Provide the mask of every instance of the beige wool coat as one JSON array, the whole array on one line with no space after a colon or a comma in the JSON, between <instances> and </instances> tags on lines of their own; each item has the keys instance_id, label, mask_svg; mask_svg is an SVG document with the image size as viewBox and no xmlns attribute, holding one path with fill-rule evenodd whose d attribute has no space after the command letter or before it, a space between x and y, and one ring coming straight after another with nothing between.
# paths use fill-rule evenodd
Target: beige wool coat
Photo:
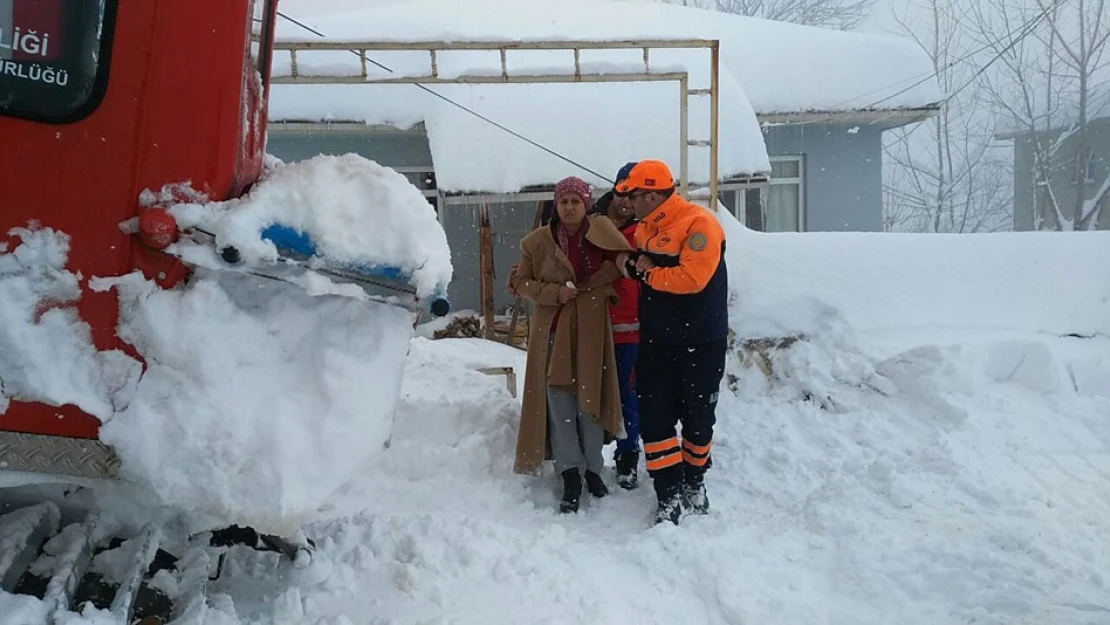
<instances>
[{"instance_id":1,"label":"beige wool coat","mask_svg":"<svg viewBox=\"0 0 1110 625\"><path fill-rule=\"evenodd\" d=\"M550 454L547 436L547 386L552 385L575 393L581 411L592 416L612 438L623 438L623 421L608 304L618 302L611 283L622 275L614 262L605 260L585 284L578 284L578 295L561 307L549 364L548 349L552 321L560 307L557 300L558 288L576 280L572 263L559 247L551 227L545 226L532 231L521 241L522 259L512 279L512 286L517 293L535 303L535 312L531 319L520 425L517 439L514 472L535 475ZM585 239L602 250L616 252L632 250L626 239L606 216L591 216Z\"/></svg>"}]
</instances>

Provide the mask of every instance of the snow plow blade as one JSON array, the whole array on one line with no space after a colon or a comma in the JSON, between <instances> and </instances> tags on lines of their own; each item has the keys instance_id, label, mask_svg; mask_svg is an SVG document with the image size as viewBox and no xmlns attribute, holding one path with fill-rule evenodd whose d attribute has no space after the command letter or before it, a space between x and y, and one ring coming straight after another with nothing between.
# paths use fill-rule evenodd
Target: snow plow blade
<instances>
[{"instance_id":1,"label":"snow plow blade","mask_svg":"<svg viewBox=\"0 0 1110 625\"><path fill-rule=\"evenodd\" d=\"M283 265L315 271L340 284L354 284L360 287L370 296L391 298L388 303L402 305L415 311L428 313L437 317L442 317L450 313L451 307L442 287L433 295L423 298L418 297L411 275L398 267L387 265L362 265L343 262L334 262L318 254L316 246L308 235L287 226L272 225L261 231L261 238L273 244L277 249ZM224 246L219 249L221 259L231 265L237 265L242 255L232 246ZM282 274L265 276L277 279L286 279Z\"/></svg>"}]
</instances>

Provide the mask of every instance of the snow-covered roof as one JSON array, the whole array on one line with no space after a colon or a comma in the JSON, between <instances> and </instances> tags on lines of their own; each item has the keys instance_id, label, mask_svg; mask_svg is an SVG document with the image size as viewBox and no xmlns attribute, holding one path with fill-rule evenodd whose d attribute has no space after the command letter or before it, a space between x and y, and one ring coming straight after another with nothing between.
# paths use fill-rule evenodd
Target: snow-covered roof
<instances>
[{"instance_id":1,"label":"snow-covered roof","mask_svg":"<svg viewBox=\"0 0 1110 625\"><path fill-rule=\"evenodd\" d=\"M767 172L770 167L756 114L921 108L941 99L932 72L929 59L911 42L891 37L840 32L658 3L602 0L413 0L365 9L330 13L306 8L310 15L291 15L333 40L397 41L721 39L720 177ZM564 85L438 85L429 88L608 178L628 160L653 157L669 161L678 176L680 104L675 83L599 83ZM272 88L270 115L273 120L349 120L406 127L425 121L439 186L445 190L511 192L573 173L599 185L605 180L582 172L568 163L412 85L276 85ZM658 50L651 52L652 71L663 72L676 67L689 72L691 89L709 86L708 51ZM498 52L440 53L437 66L442 76L500 71ZM510 70L573 72L571 52L510 52ZM582 64L607 71L643 69L641 50L582 52ZM429 71L428 53L381 52L372 57L399 75L426 75ZM359 62L353 54L336 52L297 55L299 72L330 73ZM689 113L689 139L708 138L708 103L695 98ZM709 179L706 150L690 148L690 181L701 184ZM321 40L320 36L283 19L277 27L280 40ZM274 75L289 74L289 55L279 53L274 59Z\"/></svg>"},{"instance_id":2,"label":"snow-covered roof","mask_svg":"<svg viewBox=\"0 0 1110 625\"><path fill-rule=\"evenodd\" d=\"M395 2L373 8L320 15L302 20L332 39L395 41L418 40L447 41L490 40L611 40L713 38L721 40L722 66L737 78L758 114L818 111L919 108L938 102L942 98L928 56L909 38L839 31L640 0L417 0L410 2ZM289 22L281 21L277 32L282 40L312 40L320 37Z\"/></svg>"}]
</instances>

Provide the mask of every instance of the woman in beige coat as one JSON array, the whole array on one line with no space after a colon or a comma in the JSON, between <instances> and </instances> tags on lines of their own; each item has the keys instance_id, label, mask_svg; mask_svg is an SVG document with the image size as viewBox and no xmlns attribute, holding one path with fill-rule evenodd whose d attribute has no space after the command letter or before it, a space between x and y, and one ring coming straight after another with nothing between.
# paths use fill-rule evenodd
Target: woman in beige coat
<instances>
[{"instance_id":1,"label":"woman in beige coat","mask_svg":"<svg viewBox=\"0 0 1110 625\"><path fill-rule=\"evenodd\" d=\"M546 458L552 458L564 484L560 512L577 512L581 495L583 470L588 490L596 498L609 494L600 474L603 467L602 448L607 438L623 438L624 433L608 305L617 298L610 284L622 276L616 263L617 255L631 250L625 238L606 216L586 217L592 198L587 183L571 176L556 184L552 222L530 233L521 241L522 259L511 280L514 291L535 303L535 312L530 324L529 347L515 466L516 473L536 473Z\"/></svg>"}]
</instances>

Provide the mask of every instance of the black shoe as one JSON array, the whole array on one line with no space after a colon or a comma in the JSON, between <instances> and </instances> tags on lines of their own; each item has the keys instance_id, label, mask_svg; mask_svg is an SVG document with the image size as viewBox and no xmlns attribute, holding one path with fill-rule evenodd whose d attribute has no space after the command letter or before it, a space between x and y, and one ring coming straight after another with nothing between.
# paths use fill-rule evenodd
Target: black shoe
<instances>
[{"instance_id":1,"label":"black shoe","mask_svg":"<svg viewBox=\"0 0 1110 625\"><path fill-rule=\"evenodd\" d=\"M602 478L599 474L589 471L585 471L585 480L587 489L591 496L595 498L602 498L608 495L609 491Z\"/></svg>"},{"instance_id":2,"label":"black shoe","mask_svg":"<svg viewBox=\"0 0 1110 625\"><path fill-rule=\"evenodd\" d=\"M676 497L674 498L659 501L658 507L655 518L655 524L658 524L669 521L675 525L679 524L682 514L682 508L680 499Z\"/></svg>"},{"instance_id":3,"label":"black shoe","mask_svg":"<svg viewBox=\"0 0 1110 625\"><path fill-rule=\"evenodd\" d=\"M563 494L559 507L560 513L576 513L578 512L582 489L582 483L580 474L577 468L565 470L562 474L563 483L564 487Z\"/></svg>"},{"instance_id":4,"label":"black shoe","mask_svg":"<svg viewBox=\"0 0 1110 625\"><path fill-rule=\"evenodd\" d=\"M632 490L638 487L638 467L640 455L638 449L633 451L622 453L616 456L616 464L617 482L620 487L626 490Z\"/></svg>"}]
</instances>

